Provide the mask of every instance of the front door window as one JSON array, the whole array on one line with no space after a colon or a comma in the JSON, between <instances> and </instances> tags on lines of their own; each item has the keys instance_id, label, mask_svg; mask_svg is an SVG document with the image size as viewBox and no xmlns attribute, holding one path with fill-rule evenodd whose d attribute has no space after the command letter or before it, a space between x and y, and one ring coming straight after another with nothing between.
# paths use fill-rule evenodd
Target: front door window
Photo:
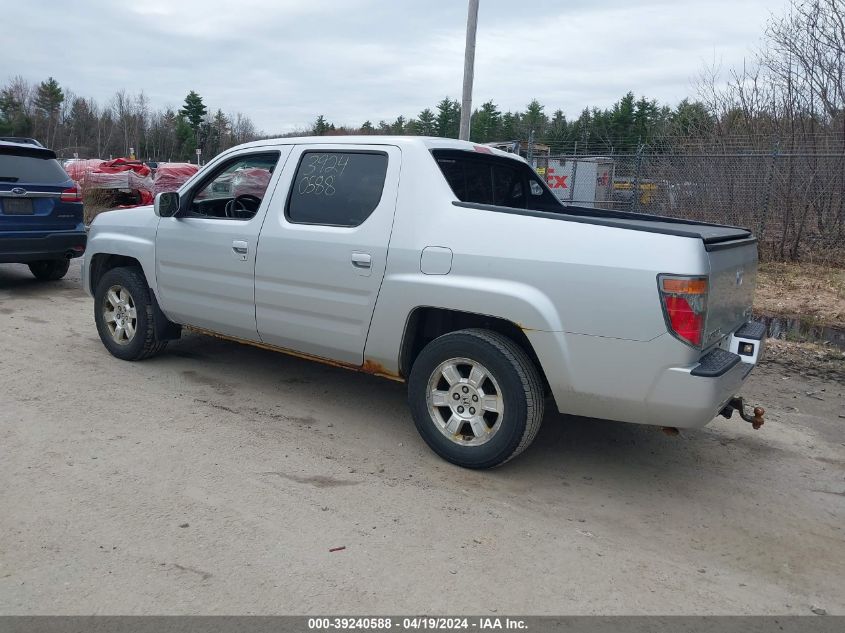
<instances>
[{"instance_id":1,"label":"front door window","mask_svg":"<svg viewBox=\"0 0 845 633\"><path fill-rule=\"evenodd\" d=\"M238 157L226 162L204 181L192 199L188 208L188 216L238 220L248 220L255 216L263 199L279 157L277 152L255 154Z\"/></svg>"}]
</instances>

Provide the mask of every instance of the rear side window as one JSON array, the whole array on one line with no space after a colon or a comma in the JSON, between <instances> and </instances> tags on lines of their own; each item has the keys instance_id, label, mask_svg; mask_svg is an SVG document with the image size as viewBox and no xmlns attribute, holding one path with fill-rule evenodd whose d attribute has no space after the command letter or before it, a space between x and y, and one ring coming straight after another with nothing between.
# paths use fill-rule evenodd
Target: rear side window
<instances>
[{"instance_id":1,"label":"rear side window","mask_svg":"<svg viewBox=\"0 0 845 633\"><path fill-rule=\"evenodd\" d=\"M351 151L336 151L326 152L306 151L299 163L288 201L286 216L293 223L313 224L352 227L362 224L378 206L383 192L388 161L387 154L379 152Z\"/></svg>"},{"instance_id":2,"label":"rear side window","mask_svg":"<svg viewBox=\"0 0 845 633\"><path fill-rule=\"evenodd\" d=\"M36 184L60 184L66 182L69 178L64 170L55 159L5 154L0 154L0 182L9 183Z\"/></svg>"},{"instance_id":3,"label":"rear side window","mask_svg":"<svg viewBox=\"0 0 845 633\"><path fill-rule=\"evenodd\" d=\"M434 150L433 154L440 169L455 195L462 202L493 205L535 210L560 211L561 205L551 192L547 189L529 166L515 160L460 150Z\"/></svg>"}]
</instances>

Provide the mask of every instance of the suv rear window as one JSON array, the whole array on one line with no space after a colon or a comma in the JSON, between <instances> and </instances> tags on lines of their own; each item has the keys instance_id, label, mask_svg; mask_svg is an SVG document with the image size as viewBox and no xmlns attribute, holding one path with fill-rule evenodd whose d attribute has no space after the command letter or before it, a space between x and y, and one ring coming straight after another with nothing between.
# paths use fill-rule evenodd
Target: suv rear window
<instances>
[{"instance_id":1,"label":"suv rear window","mask_svg":"<svg viewBox=\"0 0 845 633\"><path fill-rule=\"evenodd\" d=\"M462 202L493 205L524 209L551 211L562 211L562 205L528 165L517 160L462 150L433 150L433 155L440 169L456 197Z\"/></svg>"},{"instance_id":2,"label":"suv rear window","mask_svg":"<svg viewBox=\"0 0 845 633\"><path fill-rule=\"evenodd\" d=\"M56 159L8 154L0 154L0 182L8 183L45 184L61 184L70 179Z\"/></svg>"}]
</instances>

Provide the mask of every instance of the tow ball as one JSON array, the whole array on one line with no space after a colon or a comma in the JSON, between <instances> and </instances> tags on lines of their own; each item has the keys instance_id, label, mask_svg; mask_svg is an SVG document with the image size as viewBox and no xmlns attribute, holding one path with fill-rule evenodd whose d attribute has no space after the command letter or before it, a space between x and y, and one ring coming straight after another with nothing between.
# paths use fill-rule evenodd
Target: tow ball
<instances>
[{"instance_id":1,"label":"tow ball","mask_svg":"<svg viewBox=\"0 0 845 633\"><path fill-rule=\"evenodd\" d=\"M738 411L742 419L751 424L755 430L760 428L765 422L764 418L765 412L763 408L758 406L753 408L753 414L747 413L745 409L745 403L742 397L733 397L721 411L719 414L728 419L732 417L734 410Z\"/></svg>"}]
</instances>

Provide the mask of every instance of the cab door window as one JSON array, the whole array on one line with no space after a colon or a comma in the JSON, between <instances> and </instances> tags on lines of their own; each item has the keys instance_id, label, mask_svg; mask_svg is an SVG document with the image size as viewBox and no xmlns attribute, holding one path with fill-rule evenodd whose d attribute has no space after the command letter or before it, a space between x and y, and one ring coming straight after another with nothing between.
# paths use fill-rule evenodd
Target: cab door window
<instances>
[{"instance_id":1,"label":"cab door window","mask_svg":"<svg viewBox=\"0 0 845 633\"><path fill-rule=\"evenodd\" d=\"M266 193L270 180L280 157L278 151L259 154L242 155L227 161L202 181L188 205L188 216L235 220L248 220L255 216Z\"/></svg>"},{"instance_id":2,"label":"cab door window","mask_svg":"<svg viewBox=\"0 0 845 633\"><path fill-rule=\"evenodd\" d=\"M381 202L388 165L388 156L385 152L356 150L344 151L305 151L298 166L287 204L286 217L291 223L351 227L359 226L370 216Z\"/></svg>"}]
</instances>

